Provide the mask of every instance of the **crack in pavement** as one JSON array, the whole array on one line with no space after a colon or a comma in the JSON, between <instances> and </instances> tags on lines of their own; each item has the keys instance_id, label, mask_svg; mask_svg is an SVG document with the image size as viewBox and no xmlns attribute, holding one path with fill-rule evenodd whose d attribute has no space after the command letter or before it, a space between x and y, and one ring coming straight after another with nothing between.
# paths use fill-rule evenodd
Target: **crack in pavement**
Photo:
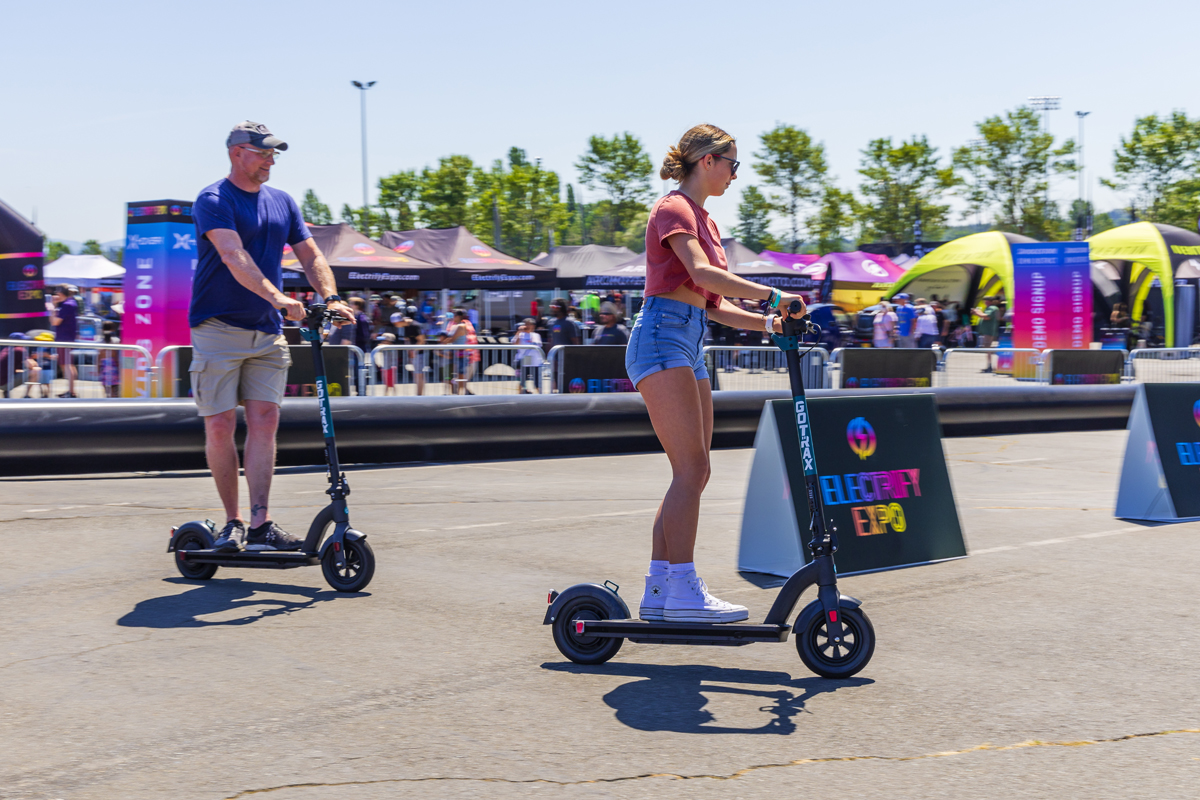
<instances>
[{"instance_id":1,"label":"crack in pavement","mask_svg":"<svg viewBox=\"0 0 1200 800\"><path fill-rule=\"evenodd\" d=\"M19 660L0 665L0 671L19 664L54 658L78 658L86 655L113 647L139 643L147 641L152 634L148 632L141 637L137 639L115 642L110 643L78 652L70 653L61 653L51 654Z\"/></svg>"},{"instance_id":2,"label":"crack in pavement","mask_svg":"<svg viewBox=\"0 0 1200 800\"><path fill-rule=\"evenodd\" d=\"M867 761L906 762L963 755L980 752L1052 747L1079 747L1180 734L1200 734L1200 727L1131 734L1109 738L1065 741L1049 741L1031 740L1008 745L994 745L987 743L963 749L910 756L850 756L801 759L752 766L727 774L706 774L684 775L676 773L646 773L634 775L570 781L555 780L542 778L512 779L489 777L478 778L449 776L379 779L324 783L308 782L244 790L223 799L231 800L288 789L376 785L392 783L455 782L471 782L515 784L541 784L563 786L616 783L658 778L682 780L736 780L748 774L767 769L784 768L812 764Z\"/></svg>"}]
</instances>

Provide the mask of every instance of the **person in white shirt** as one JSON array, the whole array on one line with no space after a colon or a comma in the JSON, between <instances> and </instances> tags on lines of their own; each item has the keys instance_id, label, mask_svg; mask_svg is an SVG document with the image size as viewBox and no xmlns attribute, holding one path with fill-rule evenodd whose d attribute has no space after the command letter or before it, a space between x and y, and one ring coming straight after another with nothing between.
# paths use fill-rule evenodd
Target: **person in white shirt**
<instances>
[{"instance_id":1,"label":"person in white shirt","mask_svg":"<svg viewBox=\"0 0 1200 800\"><path fill-rule=\"evenodd\" d=\"M873 317L873 346L877 348L891 348L895 346L895 341L897 317L890 303L883 302L878 312Z\"/></svg>"},{"instance_id":2,"label":"person in white shirt","mask_svg":"<svg viewBox=\"0 0 1200 800\"><path fill-rule=\"evenodd\" d=\"M516 335L510 343L514 345L536 345L537 349L521 349L514 358L514 366L519 370L519 393L541 393L541 369L543 362L543 343L540 335L535 332L536 323L532 318L528 318L523 321ZM527 384L531 380L533 384L533 392L527 390Z\"/></svg>"},{"instance_id":3,"label":"person in white shirt","mask_svg":"<svg viewBox=\"0 0 1200 800\"><path fill-rule=\"evenodd\" d=\"M939 318L936 310L932 305L922 304L917 307L916 332L918 338L917 347L924 349L931 348L937 343L940 331Z\"/></svg>"}]
</instances>

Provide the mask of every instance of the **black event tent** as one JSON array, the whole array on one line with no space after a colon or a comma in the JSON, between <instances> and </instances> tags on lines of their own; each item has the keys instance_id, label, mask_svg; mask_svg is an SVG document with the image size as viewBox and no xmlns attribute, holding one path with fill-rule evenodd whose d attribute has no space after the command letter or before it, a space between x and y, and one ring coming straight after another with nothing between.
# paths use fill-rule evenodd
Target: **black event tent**
<instances>
[{"instance_id":1,"label":"black event tent","mask_svg":"<svg viewBox=\"0 0 1200 800\"><path fill-rule=\"evenodd\" d=\"M726 238L721 241L726 253L729 271L748 280L767 286L790 291L809 290L815 287L816 283L812 277L801 274L795 270L754 253L750 248L732 238Z\"/></svg>"},{"instance_id":2,"label":"black event tent","mask_svg":"<svg viewBox=\"0 0 1200 800\"><path fill-rule=\"evenodd\" d=\"M44 237L40 231L9 206L0 201L0 339L13 332L46 327L46 311L43 296L44 282L42 269Z\"/></svg>"},{"instance_id":3,"label":"black event tent","mask_svg":"<svg viewBox=\"0 0 1200 800\"><path fill-rule=\"evenodd\" d=\"M556 271L551 268L537 266L505 254L485 244L463 226L445 229L422 229L399 232L386 231L381 238L382 243L394 253L416 258L445 268L444 282L441 286L424 288L510 290L556 289Z\"/></svg>"},{"instance_id":4,"label":"black event tent","mask_svg":"<svg viewBox=\"0 0 1200 800\"><path fill-rule=\"evenodd\" d=\"M533 264L556 269L558 277L557 286L563 289L584 289L589 276L601 274L614 267L621 265L638 254L626 247L589 244L581 246L562 246L553 248L550 252L533 259Z\"/></svg>"},{"instance_id":5,"label":"black event tent","mask_svg":"<svg viewBox=\"0 0 1200 800\"><path fill-rule=\"evenodd\" d=\"M624 262L597 274L589 274L585 281L585 289L609 289L644 290L645 286L646 266L646 257L644 253L635 255Z\"/></svg>"},{"instance_id":6,"label":"black event tent","mask_svg":"<svg viewBox=\"0 0 1200 800\"><path fill-rule=\"evenodd\" d=\"M444 285L445 271L442 267L390 251L378 242L373 241L347 224L308 225L314 241L330 264L338 289L441 289ZM283 284L285 289L309 289L309 283L291 247L285 247L283 259Z\"/></svg>"}]
</instances>

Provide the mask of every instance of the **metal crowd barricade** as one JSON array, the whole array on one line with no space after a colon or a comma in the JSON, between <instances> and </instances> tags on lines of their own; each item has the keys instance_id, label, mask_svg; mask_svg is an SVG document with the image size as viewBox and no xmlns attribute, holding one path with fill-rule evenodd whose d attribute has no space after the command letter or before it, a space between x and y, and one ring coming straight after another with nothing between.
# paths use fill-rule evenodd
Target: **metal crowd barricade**
<instances>
[{"instance_id":1,"label":"metal crowd barricade","mask_svg":"<svg viewBox=\"0 0 1200 800\"><path fill-rule=\"evenodd\" d=\"M169 398L177 397L179 363L178 358L179 351L190 346L169 346L163 348L156 356L154 370L156 383L154 393L156 397ZM366 359L361 349L354 345L334 345L347 348L351 356L350 365L350 375L355 391L351 394L365 395L367 386Z\"/></svg>"},{"instance_id":2,"label":"metal crowd barricade","mask_svg":"<svg viewBox=\"0 0 1200 800\"><path fill-rule=\"evenodd\" d=\"M1138 348L1131 351L1128 355L1125 368L1125 380L1147 383L1152 382L1189 382L1200 381L1200 348Z\"/></svg>"},{"instance_id":3,"label":"metal crowd barricade","mask_svg":"<svg viewBox=\"0 0 1200 800\"><path fill-rule=\"evenodd\" d=\"M81 342L45 342L34 340L0 339L0 394L6 397L53 398L68 392L67 359L76 370L74 393L77 397L98 399L107 397L148 398L154 395L154 361L146 349L132 344Z\"/></svg>"},{"instance_id":4,"label":"metal crowd barricade","mask_svg":"<svg viewBox=\"0 0 1200 800\"><path fill-rule=\"evenodd\" d=\"M987 348L953 348L945 350L940 359L933 383L934 387L982 387L1005 386L1048 382L1043 374L1044 358L1042 352L1033 348L991 347Z\"/></svg>"},{"instance_id":5,"label":"metal crowd barricade","mask_svg":"<svg viewBox=\"0 0 1200 800\"><path fill-rule=\"evenodd\" d=\"M775 347L744 347L724 345L705 346L703 351L714 391L786 390L790 388L784 352ZM827 388L827 364L831 355L823 348L815 347L807 352L801 350L801 369L806 389Z\"/></svg>"},{"instance_id":6,"label":"metal crowd barricade","mask_svg":"<svg viewBox=\"0 0 1200 800\"><path fill-rule=\"evenodd\" d=\"M529 378L525 388L542 387L544 367L522 369L526 351L536 351L540 356L541 348L533 344L414 345L388 345L376 346L369 354L366 394L374 396L401 395L406 396L425 395L476 394L481 395L518 394L524 378Z\"/></svg>"}]
</instances>

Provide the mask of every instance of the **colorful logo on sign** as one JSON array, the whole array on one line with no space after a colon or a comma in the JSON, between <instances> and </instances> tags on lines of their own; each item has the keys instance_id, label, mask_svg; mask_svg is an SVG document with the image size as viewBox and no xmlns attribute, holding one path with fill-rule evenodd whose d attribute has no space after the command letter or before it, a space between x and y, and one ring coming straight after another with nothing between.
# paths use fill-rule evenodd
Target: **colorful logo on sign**
<instances>
[{"instance_id":1,"label":"colorful logo on sign","mask_svg":"<svg viewBox=\"0 0 1200 800\"><path fill-rule=\"evenodd\" d=\"M492 255L491 251L485 247L478 245L470 247L471 252L475 254L476 256L486 258Z\"/></svg>"},{"instance_id":2,"label":"colorful logo on sign","mask_svg":"<svg viewBox=\"0 0 1200 800\"><path fill-rule=\"evenodd\" d=\"M864 417L857 417L849 422L847 429L847 440L852 451L859 456L860 460L864 460L875 452L877 443L876 435L872 427Z\"/></svg>"},{"instance_id":3,"label":"colorful logo on sign","mask_svg":"<svg viewBox=\"0 0 1200 800\"><path fill-rule=\"evenodd\" d=\"M37 269L35 265L30 264L26 265L22 268L22 272L25 277L34 277L37 273ZM1200 417L1198 417L1198 421L1200 421ZM1200 411L1197 412L1200 414Z\"/></svg>"},{"instance_id":4,"label":"colorful logo on sign","mask_svg":"<svg viewBox=\"0 0 1200 800\"><path fill-rule=\"evenodd\" d=\"M1193 415L1194 419L1199 426L1200 424L1200 399L1194 404L1193 411Z\"/></svg>"},{"instance_id":5,"label":"colorful logo on sign","mask_svg":"<svg viewBox=\"0 0 1200 800\"><path fill-rule=\"evenodd\" d=\"M585 393L585 384L582 378L575 378L570 381L569 386L569 393Z\"/></svg>"},{"instance_id":6,"label":"colorful logo on sign","mask_svg":"<svg viewBox=\"0 0 1200 800\"><path fill-rule=\"evenodd\" d=\"M285 243L283 250L284 255L288 255L293 253L293 249L291 245Z\"/></svg>"},{"instance_id":7,"label":"colorful logo on sign","mask_svg":"<svg viewBox=\"0 0 1200 800\"><path fill-rule=\"evenodd\" d=\"M353 245L353 249L358 253L366 255L372 254L375 252L375 248L368 244L364 243L357 243Z\"/></svg>"},{"instance_id":8,"label":"colorful logo on sign","mask_svg":"<svg viewBox=\"0 0 1200 800\"><path fill-rule=\"evenodd\" d=\"M179 216L182 212L182 208L178 205L172 205L169 209L169 213L174 216Z\"/></svg>"},{"instance_id":9,"label":"colorful logo on sign","mask_svg":"<svg viewBox=\"0 0 1200 800\"><path fill-rule=\"evenodd\" d=\"M411 249L415 244L414 240L406 240L392 249L398 253L404 253Z\"/></svg>"}]
</instances>

